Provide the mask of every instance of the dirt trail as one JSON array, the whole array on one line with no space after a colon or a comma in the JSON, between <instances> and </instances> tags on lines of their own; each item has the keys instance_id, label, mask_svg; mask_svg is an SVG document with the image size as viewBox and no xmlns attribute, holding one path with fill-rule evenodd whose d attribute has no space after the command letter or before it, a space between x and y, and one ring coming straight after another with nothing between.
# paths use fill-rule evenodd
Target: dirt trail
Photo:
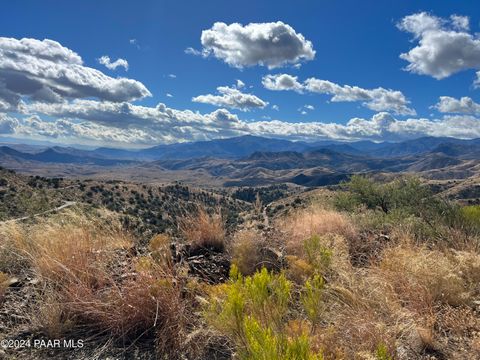
<instances>
[{"instance_id":1,"label":"dirt trail","mask_svg":"<svg viewBox=\"0 0 480 360\"><path fill-rule=\"evenodd\" d=\"M64 204L55 208L51 209L35 214L18 218L8 220L1 222L0 223L0 224L4 224L12 222L21 221L25 220L39 216L50 213L62 210L63 209L70 207L76 204L78 202L74 201L66 201Z\"/></svg>"}]
</instances>

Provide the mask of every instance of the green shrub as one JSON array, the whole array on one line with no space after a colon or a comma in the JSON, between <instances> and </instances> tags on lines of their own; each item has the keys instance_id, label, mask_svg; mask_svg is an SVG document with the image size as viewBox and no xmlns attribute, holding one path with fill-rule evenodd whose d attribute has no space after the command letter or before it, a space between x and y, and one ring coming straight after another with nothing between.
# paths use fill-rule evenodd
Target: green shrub
<instances>
[{"instance_id":1,"label":"green shrub","mask_svg":"<svg viewBox=\"0 0 480 360\"><path fill-rule=\"evenodd\" d=\"M245 319L246 349L240 355L241 359L256 360L276 359L293 360L321 360L324 358L319 354L313 354L310 350L309 340L307 335L303 334L297 337L290 339L280 334L276 334L270 327L263 328L254 318L249 317Z\"/></svg>"},{"instance_id":2,"label":"green shrub","mask_svg":"<svg viewBox=\"0 0 480 360\"><path fill-rule=\"evenodd\" d=\"M387 346L384 344L382 343L378 345L376 350L375 353L375 358L378 360L393 360L393 358L389 353Z\"/></svg>"},{"instance_id":3,"label":"green shrub","mask_svg":"<svg viewBox=\"0 0 480 360\"><path fill-rule=\"evenodd\" d=\"M354 175L349 181L343 184L344 191L336 195L335 205L338 209L346 211L354 211L363 207L371 212L359 211L361 220L366 223L365 229L387 230L400 224L410 226L418 240L438 240L448 238L448 229L454 229L462 231L468 235L476 235L480 229L480 207L467 207L461 208L456 204L435 196L428 187L415 177L402 177L387 183L376 182L364 176Z\"/></svg>"},{"instance_id":4,"label":"green shrub","mask_svg":"<svg viewBox=\"0 0 480 360\"><path fill-rule=\"evenodd\" d=\"M478 228L480 228L480 205L475 205L477 206L468 206L462 207L460 211L461 211L462 216L465 220L467 222L472 226Z\"/></svg>"},{"instance_id":5,"label":"green shrub","mask_svg":"<svg viewBox=\"0 0 480 360\"><path fill-rule=\"evenodd\" d=\"M321 355L313 353L310 348L308 336L304 333L289 337L285 327L294 306L292 302L292 283L282 274L275 274L266 270L265 268L251 276L243 277L234 264L231 270L230 282L220 287L220 293L218 297L212 296L207 310L206 317L213 326L229 336L237 347L240 359L256 360L271 359L311 360L316 359L322 359ZM310 309L318 300L317 290L322 280L315 279L304 295L305 302Z\"/></svg>"},{"instance_id":6,"label":"green shrub","mask_svg":"<svg viewBox=\"0 0 480 360\"><path fill-rule=\"evenodd\" d=\"M334 198L334 203L335 207L339 210L351 212L355 211L355 210L361 206L361 203L356 196L352 196L352 194L348 191L337 191L337 192Z\"/></svg>"},{"instance_id":7,"label":"green shrub","mask_svg":"<svg viewBox=\"0 0 480 360\"><path fill-rule=\"evenodd\" d=\"M395 209L404 209L413 214L417 214L419 209L424 209L428 202L433 199L433 195L427 187L421 183L419 179L412 177L406 177L397 179L388 183L383 183L377 182L364 176L354 175L343 186L347 192L340 193L337 197L335 203L338 208L344 210L351 210L356 207L363 206L369 209L377 210L378 209L385 213L388 213Z\"/></svg>"},{"instance_id":8,"label":"green shrub","mask_svg":"<svg viewBox=\"0 0 480 360\"><path fill-rule=\"evenodd\" d=\"M322 300L322 296L325 284L323 278L319 275L314 275L312 279L306 281L303 291L301 295L301 301L304 309L309 319L312 323L316 323L319 319L323 306Z\"/></svg>"},{"instance_id":9,"label":"green shrub","mask_svg":"<svg viewBox=\"0 0 480 360\"><path fill-rule=\"evenodd\" d=\"M321 236L314 235L304 241L304 248L306 259L310 265L312 265L317 273L324 273L330 266L333 254L332 250L324 246Z\"/></svg>"}]
</instances>

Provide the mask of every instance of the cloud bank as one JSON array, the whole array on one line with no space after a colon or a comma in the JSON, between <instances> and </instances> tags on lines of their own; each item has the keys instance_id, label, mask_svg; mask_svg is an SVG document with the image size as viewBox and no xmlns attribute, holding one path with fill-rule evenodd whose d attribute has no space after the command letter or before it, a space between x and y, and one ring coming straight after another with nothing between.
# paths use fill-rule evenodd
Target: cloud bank
<instances>
[{"instance_id":1,"label":"cloud bank","mask_svg":"<svg viewBox=\"0 0 480 360\"><path fill-rule=\"evenodd\" d=\"M308 78L302 83L298 81L298 77L286 74L276 74L274 75L267 75L263 77L262 82L263 86L267 89L275 91L290 90L301 93L306 92L331 95L330 101L335 102L362 102L362 105L374 111L391 111L396 114L403 115L416 115L415 110L409 107L409 102L402 92L383 88L368 89L364 89L357 86L343 85L339 85L330 81L313 78Z\"/></svg>"},{"instance_id":2,"label":"cloud bank","mask_svg":"<svg viewBox=\"0 0 480 360\"><path fill-rule=\"evenodd\" d=\"M132 79L122 78L112 78L95 69L84 66L81 57L73 51L52 40L20 39L0 37L0 110L7 111L13 111L18 110L23 98L32 101L37 101L49 103L57 103L71 99L86 98L95 98L99 100L118 102L137 100L151 95L148 89L140 82Z\"/></svg>"},{"instance_id":3,"label":"cloud bank","mask_svg":"<svg viewBox=\"0 0 480 360\"><path fill-rule=\"evenodd\" d=\"M163 104L159 104L155 107L138 106L127 103L102 102L91 100L76 100L70 103L51 104L43 103L29 104L26 109L28 115L23 118L2 120L0 127L7 129L14 135L23 135L29 130L31 136L83 139L90 142L102 142L108 137L129 145L152 145L160 143L206 140L250 134L271 137L310 141L325 139L344 140L357 140L364 139L397 141L425 136L448 136L460 138L473 138L480 137L480 118L470 115L446 115L437 119L415 118L400 120L385 112L378 113L369 118L352 118L346 124L318 122L301 122L295 123L279 120L244 120L224 109L219 109L209 113L202 113L170 108ZM59 119L55 121L41 120L40 114ZM36 122L34 127L31 122L33 117Z\"/></svg>"}]
</instances>

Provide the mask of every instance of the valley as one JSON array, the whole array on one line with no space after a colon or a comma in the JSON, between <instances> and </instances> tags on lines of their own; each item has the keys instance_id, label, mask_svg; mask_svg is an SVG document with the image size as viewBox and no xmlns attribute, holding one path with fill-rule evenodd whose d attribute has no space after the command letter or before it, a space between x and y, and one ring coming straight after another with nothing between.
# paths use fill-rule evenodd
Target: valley
<instances>
[{"instance_id":1,"label":"valley","mask_svg":"<svg viewBox=\"0 0 480 360\"><path fill-rule=\"evenodd\" d=\"M380 178L386 178L409 174L423 178L441 191L466 202L477 202L479 195L480 163L480 140L461 140L450 138L422 138L401 143L375 143L366 141L349 143L306 143L247 136L243 137L203 142L168 145L135 151L111 149L79 150L74 148L54 147L43 149L36 148L27 152L4 146L0 148L0 166L28 175L74 179L105 181L115 180L148 184L155 186L164 186L175 182L202 188L222 188L253 187L286 184L308 188L337 185L346 180L353 174L367 174Z\"/></svg>"}]
</instances>

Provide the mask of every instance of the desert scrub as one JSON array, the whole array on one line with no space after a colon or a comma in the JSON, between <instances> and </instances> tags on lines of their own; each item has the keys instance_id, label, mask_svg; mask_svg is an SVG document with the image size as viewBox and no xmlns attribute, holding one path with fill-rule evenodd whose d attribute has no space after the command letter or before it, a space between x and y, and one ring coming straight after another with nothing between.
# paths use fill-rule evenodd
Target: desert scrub
<instances>
[{"instance_id":1,"label":"desert scrub","mask_svg":"<svg viewBox=\"0 0 480 360\"><path fill-rule=\"evenodd\" d=\"M262 327L253 317L247 317L244 322L245 335L246 339L246 350L240 351L240 358L251 360L277 359L294 360L323 360L322 354L316 354L311 351L309 341L307 334L302 334L298 336L290 338L282 334L281 335L275 334L271 328L267 327Z\"/></svg>"},{"instance_id":2,"label":"desert scrub","mask_svg":"<svg viewBox=\"0 0 480 360\"><path fill-rule=\"evenodd\" d=\"M347 240L358 237L358 233L356 227L348 215L337 211L325 209L317 205L312 205L304 209L298 210L281 219L276 221L275 225L284 235L284 241L287 253L297 255L303 253L305 244L305 240L313 236L338 235Z\"/></svg>"},{"instance_id":3,"label":"desert scrub","mask_svg":"<svg viewBox=\"0 0 480 360\"><path fill-rule=\"evenodd\" d=\"M343 184L343 191L339 191L334 202L338 210L350 212L355 223L361 232L371 231L389 233L401 226L410 228L411 235L417 241L431 246L452 247L458 249L478 249L479 245L478 238L480 234L479 208L474 206L461 207L457 204L434 194L428 187L415 177L401 177L387 183L377 182L367 177L355 175L347 182Z\"/></svg>"},{"instance_id":4,"label":"desert scrub","mask_svg":"<svg viewBox=\"0 0 480 360\"><path fill-rule=\"evenodd\" d=\"M293 297L293 285L282 273L276 274L269 272L264 268L253 275L243 277L234 264L231 270L230 282L211 294L205 315L208 322L219 331L229 337L234 344L241 359L321 359L322 357L311 350L307 332L288 337L286 327L288 318L292 316L294 310ZM309 298L309 293L305 298Z\"/></svg>"},{"instance_id":5,"label":"desert scrub","mask_svg":"<svg viewBox=\"0 0 480 360\"><path fill-rule=\"evenodd\" d=\"M429 299L432 303L445 304L456 306L463 304L468 303L471 298L471 294L468 283L464 277L464 273L460 272L454 256L438 251L433 251L422 248L406 248L398 247L396 248L387 250L381 263L380 268L385 278L391 285L406 306L413 308L419 308L420 304L420 299ZM425 296L418 296L423 293Z\"/></svg>"},{"instance_id":6,"label":"desert scrub","mask_svg":"<svg viewBox=\"0 0 480 360\"><path fill-rule=\"evenodd\" d=\"M152 238L149 242L148 247L149 252L150 250L150 255L157 263L164 264L165 266L172 267L173 265L172 252L171 250L172 240L169 235L163 234L158 234Z\"/></svg>"},{"instance_id":7,"label":"desert scrub","mask_svg":"<svg viewBox=\"0 0 480 360\"><path fill-rule=\"evenodd\" d=\"M317 274L310 279L306 281L304 286L302 290L300 299L306 314L309 320L314 324L318 322L322 313L324 305L323 302L323 292L325 287L325 283L322 277Z\"/></svg>"},{"instance_id":8,"label":"desert scrub","mask_svg":"<svg viewBox=\"0 0 480 360\"><path fill-rule=\"evenodd\" d=\"M59 338L67 336L78 336L87 334L93 338L104 338L116 343L129 344L140 339L155 342L157 350L163 357L174 358L180 353L189 350L183 345L187 319L187 303L183 297L181 287L175 276L171 265L164 256L167 248L168 239L158 237L151 242L150 253L142 257L133 257L130 250L133 240L128 233L123 232L119 223L113 218L98 219L71 212L66 212L60 216L54 216L37 224L25 225L16 225L18 231L15 240L10 237L12 248L26 258L30 271L39 281L35 289L37 301L28 315L31 324L43 334L51 338Z\"/></svg>"},{"instance_id":9,"label":"desert scrub","mask_svg":"<svg viewBox=\"0 0 480 360\"><path fill-rule=\"evenodd\" d=\"M387 183L377 182L364 176L354 175L349 181L342 184L343 191L338 192L335 201L336 209L352 212L367 209L378 212L383 213L385 221L390 221L394 222L402 218L407 218L413 216L421 219L433 227L439 224L447 226L460 228L465 226L465 218L470 209L462 210L459 206L436 195L419 179L414 177L400 177ZM471 216L475 217L475 207L471 207Z\"/></svg>"},{"instance_id":10,"label":"desert scrub","mask_svg":"<svg viewBox=\"0 0 480 360\"><path fill-rule=\"evenodd\" d=\"M363 206L369 209L378 209L387 214L394 209L402 208L407 209L411 213L416 213L420 208L431 207L433 196L429 189L418 179L413 177L405 177L399 178L387 183L376 182L364 176L353 175L348 182L343 183L343 187L346 192L339 193L335 202L338 209L351 211L358 207Z\"/></svg>"},{"instance_id":11,"label":"desert scrub","mask_svg":"<svg viewBox=\"0 0 480 360\"><path fill-rule=\"evenodd\" d=\"M206 248L218 251L223 251L225 248L226 233L224 225L224 221L220 213L209 214L204 208L199 208L196 212L190 214L181 219L179 225L181 233L187 243L191 245L192 250L196 250L202 248Z\"/></svg>"},{"instance_id":12,"label":"desert scrub","mask_svg":"<svg viewBox=\"0 0 480 360\"><path fill-rule=\"evenodd\" d=\"M305 260L295 255L286 255L287 268L286 272L288 279L299 285L303 284L307 279L314 275L316 269L312 265Z\"/></svg>"},{"instance_id":13,"label":"desert scrub","mask_svg":"<svg viewBox=\"0 0 480 360\"><path fill-rule=\"evenodd\" d=\"M304 253L307 260L315 269L319 273L324 273L330 266L332 259L333 251L327 247L323 243L322 238L318 235L314 235L304 240Z\"/></svg>"},{"instance_id":14,"label":"desert scrub","mask_svg":"<svg viewBox=\"0 0 480 360\"><path fill-rule=\"evenodd\" d=\"M471 205L473 206L466 206L462 208L462 212L464 217L468 220L477 225L480 225L480 206L475 206Z\"/></svg>"},{"instance_id":15,"label":"desert scrub","mask_svg":"<svg viewBox=\"0 0 480 360\"><path fill-rule=\"evenodd\" d=\"M351 265L349 260L348 245L345 239L341 235L329 234L320 236L315 234L304 239L301 243L302 246L293 248L287 246L287 257L286 255L287 265L286 274L289 279L302 286L306 280L311 279L314 275L318 275L328 281L332 281L346 271L350 271Z\"/></svg>"},{"instance_id":16,"label":"desert scrub","mask_svg":"<svg viewBox=\"0 0 480 360\"><path fill-rule=\"evenodd\" d=\"M245 230L241 230L234 235L231 246L232 260L232 264L234 264L243 275L252 275L255 271L260 269L263 261L262 257L261 248L265 246L265 239L256 231L247 229Z\"/></svg>"},{"instance_id":17,"label":"desert scrub","mask_svg":"<svg viewBox=\"0 0 480 360\"><path fill-rule=\"evenodd\" d=\"M389 351L386 345L382 343L380 343L377 347L375 354L376 360L393 360L393 358L389 353Z\"/></svg>"}]
</instances>

